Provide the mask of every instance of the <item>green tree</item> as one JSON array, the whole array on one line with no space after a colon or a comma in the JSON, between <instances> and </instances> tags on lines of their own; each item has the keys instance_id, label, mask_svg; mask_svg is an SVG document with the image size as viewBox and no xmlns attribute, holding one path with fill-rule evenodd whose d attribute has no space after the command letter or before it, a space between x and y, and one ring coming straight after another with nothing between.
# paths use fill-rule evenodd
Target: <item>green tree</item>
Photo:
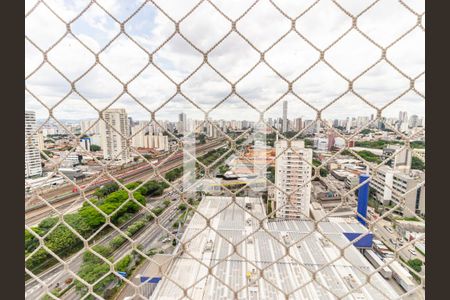
<instances>
[{"instance_id":1,"label":"green tree","mask_svg":"<svg viewBox=\"0 0 450 300\"><path fill-rule=\"evenodd\" d=\"M412 148L416 148L423 149L425 148L425 142L423 141L412 141L410 144Z\"/></svg>"},{"instance_id":2,"label":"green tree","mask_svg":"<svg viewBox=\"0 0 450 300\"><path fill-rule=\"evenodd\" d=\"M81 235L86 238L90 236L105 223L105 218L101 212L109 215L115 213L111 216L111 220L116 226L122 216L132 215L141 209L139 204L145 204L145 197L138 191L133 193L134 200L128 199L128 193L124 190L118 190L107 195L99 201L93 200L95 207L91 204L87 202L76 212L65 215L64 220ZM54 229L45 239L45 245L60 257L64 258L78 251L83 247L83 243L66 225L62 224L57 225L58 218L46 218L39 225L30 229L42 236L51 229ZM47 251L41 249L32 255L27 257L26 266L32 272L37 273L49 267L57 262ZM25 241L25 255L32 252L38 247L39 243L38 239L29 231L25 231L24 235ZM124 243L123 236L110 241L110 248L116 248ZM159 215L164 209L160 208L154 212ZM86 276L90 276L91 272L85 270ZM142 224L134 226L138 229L142 228ZM157 185L161 188L166 185ZM120 206L121 208L117 211Z\"/></svg>"},{"instance_id":3,"label":"green tree","mask_svg":"<svg viewBox=\"0 0 450 300\"><path fill-rule=\"evenodd\" d=\"M58 218L56 217L51 217L43 220L39 223L38 228L39 228L45 232L49 231L52 228L58 223Z\"/></svg>"},{"instance_id":4,"label":"green tree","mask_svg":"<svg viewBox=\"0 0 450 300\"><path fill-rule=\"evenodd\" d=\"M132 260L132 259L131 255L127 255L115 264L115 270L121 272L127 272L128 270L128 268Z\"/></svg>"},{"instance_id":5,"label":"green tree","mask_svg":"<svg viewBox=\"0 0 450 300\"><path fill-rule=\"evenodd\" d=\"M412 158L411 165L411 169L424 170L425 170L425 164L420 158L413 156Z\"/></svg>"},{"instance_id":6,"label":"green tree","mask_svg":"<svg viewBox=\"0 0 450 300\"><path fill-rule=\"evenodd\" d=\"M164 208L158 206L158 207L152 209L151 211L157 216L159 216L164 210Z\"/></svg>"},{"instance_id":7,"label":"green tree","mask_svg":"<svg viewBox=\"0 0 450 300\"><path fill-rule=\"evenodd\" d=\"M118 235L112 239L109 244L113 249L117 249L118 248L124 243L125 243L126 240L127 239L120 235Z\"/></svg>"},{"instance_id":8,"label":"green tree","mask_svg":"<svg viewBox=\"0 0 450 300\"><path fill-rule=\"evenodd\" d=\"M273 166L269 166L267 169L267 175L266 175L268 180L274 183L275 181L275 167Z\"/></svg>"},{"instance_id":9,"label":"green tree","mask_svg":"<svg viewBox=\"0 0 450 300\"><path fill-rule=\"evenodd\" d=\"M366 128L366 129L361 130L360 133L361 134L366 135L373 132L372 130Z\"/></svg>"},{"instance_id":10,"label":"green tree","mask_svg":"<svg viewBox=\"0 0 450 300\"><path fill-rule=\"evenodd\" d=\"M99 198L102 198L118 190L119 190L119 185L115 182L111 182L113 183L107 183L102 187L97 190L97 191L93 194Z\"/></svg>"},{"instance_id":11,"label":"green tree","mask_svg":"<svg viewBox=\"0 0 450 300\"><path fill-rule=\"evenodd\" d=\"M59 224L55 230L50 233L46 239L45 243L48 248L54 252L61 254L65 254L69 252L70 249L80 242L79 238L70 230L63 224Z\"/></svg>"},{"instance_id":12,"label":"green tree","mask_svg":"<svg viewBox=\"0 0 450 300\"><path fill-rule=\"evenodd\" d=\"M94 152L96 151L100 151L101 149L101 147L97 145L93 144L91 144L90 149L90 151Z\"/></svg>"},{"instance_id":13,"label":"green tree","mask_svg":"<svg viewBox=\"0 0 450 300\"><path fill-rule=\"evenodd\" d=\"M329 172L323 167L322 166L319 170L320 174L321 177L325 177L328 176ZM312 164L316 167L320 166L321 164L320 160L314 159L312 160Z\"/></svg>"},{"instance_id":14,"label":"green tree","mask_svg":"<svg viewBox=\"0 0 450 300\"><path fill-rule=\"evenodd\" d=\"M36 249L39 245L39 240L31 233L27 230L25 230L25 245L24 243L25 249L25 254L30 253Z\"/></svg>"},{"instance_id":15,"label":"green tree","mask_svg":"<svg viewBox=\"0 0 450 300\"><path fill-rule=\"evenodd\" d=\"M421 272L423 263L421 260L416 258L416 259L409 260L407 263L413 270L419 273Z\"/></svg>"},{"instance_id":16,"label":"green tree","mask_svg":"<svg viewBox=\"0 0 450 300\"><path fill-rule=\"evenodd\" d=\"M305 139L304 142L305 140L305 147L313 147L313 140L309 139Z\"/></svg>"},{"instance_id":17,"label":"green tree","mask_svg":"<svg viewBox=\"0 0 450 300\"><path fill-rule=\"evenodd\" d=\"M366 161L378 164L382 162L381 158L377 155L371 152L372 151L363 150L361 151L357 151L357 154Z\"/></svg>"},{"instance_id":18,"label":"green tree","mask_svg":"<svg viewBox=\"0 0 450 300\"><path fill-rule=\"evenodd\" d=\"M111 247L103 245L96 245L92 247L92 250L106 259L110 258L112 254L113 250ZM91 251L86 251L83 255L83 260L84 262L93 263L100 263L104 261Z\"/></svg>"},{"instance_id":19,"label":"green tree","mask_svg":"<svg viewBox=\"0 0 450 300\"><path fill-rule=\"evenodd\" d=\"M165 174L165 179L171 182L175 180L181 176L183 172L183 168L181 167L173 169Z\"/></svg>"}]
</instances>

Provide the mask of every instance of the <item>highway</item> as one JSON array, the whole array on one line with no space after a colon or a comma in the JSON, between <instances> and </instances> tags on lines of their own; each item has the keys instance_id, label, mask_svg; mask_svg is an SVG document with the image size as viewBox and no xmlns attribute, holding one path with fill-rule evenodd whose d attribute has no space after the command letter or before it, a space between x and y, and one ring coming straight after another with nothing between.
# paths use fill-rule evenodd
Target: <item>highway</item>
<instances>
[{"instance_id":1,"label":"highway","mask_svg":"<svg viewBox=\"0 0 450 300\"><path fill-rule=\"evenodd\" d=\"M396 243L391 243L400 240L403 245L407 243L392 227L392 223L385 220L381 220L376 224L380 224L376 228L376 233L380 236L382 241L391 249L401 248L403 246L397 246ZM424 262L425 262L425 257L418 251L417 251L413 245L410 245L399 251L400 256L406 261L417 258ZM422 266L422 275L424 272L424 266ZM390 227L390 230L386 229Z\"/></svg>"},{"instance_id":2,"label":"highway","mask_svg":"<svg viewBox=\"0 0 450 300\"><path fill-rule=\"evenodd\" d=\"M48 200L46 195L42 195L43 198L46 198L52 206L62 213L69 211L81 206L85 199L81 196L79 192L75 192L60 190L61 195ZM124 179L124 183L127 183L140 180L145 181L155 178L153 171L154 167L144 164L145 165L131 171L127 170L125 174L117 175L117 178ZM45 204L38 207L28 208L25 213L25 222L29 227L39 223L43 219L52 215L56 214L56 212ZM163 175L172 169L182 165L183 161L183 157L182 152L165 161L161 160L159 162L164 161L158 165L158 171ZM202 155L211 150L225 145L224 140L218 140L207 144L198 146L196 149L196 155ZM85 190L85 197L90 197L98 186L111 182L111 180L96 184L94 184Z\"/></svg>"},{"instance_id":3,"label":"highway","mask_svg":"<svg viewBox=\"0 0 450 300\"><path fill-rule=\"evenodd\" d=\"M43 281L47 283L52 282L55 278L63 273L63 265L57 264L39 275L39 278ZM42 292L43 288L40 288L39 284L35 279L31 279L26 282L25 287L25 294L27 299L35 299L34 296L37 296ZM104 244L110 241L113 237L117 235L116 231L112 231L90 246L94 246L100 244ZM72 257L64 259L68 262L70 259L74 259L69 264L71 268L73 267L78 268L81 264L82 260L82 256L74 257L79 253L75 253ZM124 230L135 221L144 215L142 212L138 213L125 223L119 227L122 230Z\"/></svg>"},{"instance_id":4,"label":"highway","mask_svg":"<svg viewBox=\"0 0 450 300\"><path fill-rule=\"evenodd\" d=\"M154 240L156 240L160 235L166 233L159 226L152 222L152 225L148 226L133 238L136 241L144 247L144 251L149 249ZM179 213L176 208L176 204L172 207L167 209L160 217L160 225L170 231L172 230L172 225L176 218ZM114 256L116 261L122 257L130 252L129 242L125 242L114 254ZM80 299L80 296L73 287L72 289L62 296L61 299L68 300L75 300Z\"/></svg>"},{"instance_id":5,"label":"highway","mask_svg":"<svg viewBox=\"0 0 450 300\"><path fill-rule=\"evenodd\" d=\"M145 227L136 233L132 238L135 241L143 245L144 249L148 247L154 239L164 232L154 221L148 223ZM39 278L53 288L57 282L63 282L68 278L74 277L66 272L65 273L63 266L59 264L39 275ZM173 203L158 217L160 226L167 227L170 232L172 228L170 226L175 219L175 216L180 213L177 209L177 203ZM39 299L44 292L44 289L37 281L32 279L27 282L25 286L26 293L25 294L25 299ZM69 267L72 272L77 273L82 263L82 256L83 250L64 260L68 262ZM130 244L128 240L113 253L115 260L116 261L130 252ZM107 243L113 238L119 234L115 231L112 231L100 240L90 246ZM135 221L144 215L144 212L140 212L134 216L131 220L121 226L121 230L125 230L129 226ZM70 297L71 292L69 291L63 298ZM80 298L77 294L75 299ZM161 202L163 198L158 201Z\"/></svg>"}]
</instances>

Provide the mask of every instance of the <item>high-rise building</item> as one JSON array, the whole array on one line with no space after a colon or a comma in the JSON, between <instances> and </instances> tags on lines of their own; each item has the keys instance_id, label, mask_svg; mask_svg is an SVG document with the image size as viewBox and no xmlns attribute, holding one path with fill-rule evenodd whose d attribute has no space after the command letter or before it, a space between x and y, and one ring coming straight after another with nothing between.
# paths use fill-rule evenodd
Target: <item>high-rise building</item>
<instances>
[{"instance_id":1,"label":"high-rise building","mask_svg":"<svg viewBox=\"0 0 450 300\"><path fill-rule=\"evenodd\" d=\"M147 148L151 148L156 149L162 151L168 151L169 149L168 136L166 136L161 134L159 135L147 135Z\"/></svg>"},{"instance_id":2,"label":"high-rise building","mask_svg":"<svg viewBox=\"0 0 450 300\"><path fill-rule=\"evenodd\" d=\"M34 111L25 111L25 177L39 176L42 175L42 169L40 153L38 147L38 141L36 135L37 134L33 134L36 129L36 117Z\"/></svg>"},{"instance_id":3,"label":"high-rise building","mask_svg":"<svg viewBox=\"0 0 450 300\"><path fill-rule=\"evenodd\" d=\"M356 120L356 126L358 129L364 126L369 123L369 117L363 116L358 116Z\"/></svg>"},{"instance_id":4,"label":"high-rise building","mask_svg":"<svg viewBox=\"0 0 450 300\"><path fill-rule=\"evenodd\" d=\"M288 130L288 121L287 117L288 103L287 101L283 101L283 113L282 128L282 132L287 132Z\"/></svg>"},{"instance_id":5,"label":"high-rise building","mask_svg":"<svg viewBox=\"0 0 450 300\"><path fill-rule=\"evenodd\" d=\"M400 111L399 114L399 121L402 122L406 122L408 120L407 113L406 111Z\"/></svg>"},{"instance_id":6,"label":"high-rise building","mask_svg":"<svg viewBox=\"0 0 450 300\"><path fill-rule=\"evenodd\" d=\"M184 134L187 128L187 117L185 113L180 113L179 116L178 120L178 124L177 129L179 134Z\"/></svg>"},{"instance_id":7,"label":"high-rise building","mask_svg":"<svg viewBox=\"0 0 450 300\"><path fill-rule=\"evenodd\" d=\"M301 218L302 214L309 217L309 212L311 188L311 176L312 150L305 147L304 141L295 140L291 142L291 148L287 149L287 141L283 140L278 140L275 145L276 150L275 175L275 185L281 189L275 192L275 201L277 209L280 208L277 212L277 217L286 218ZM280 191L289 193L294 192L290 197Z\"/></svg>"},{"instance_id":8,"label":"high-rise building","mask_svg":"<svg viewBox=\"0 0 450 300\"><path fill-rule=\"evenodd\" d=\"M128 128L129 130L128 135L131 135L131 129L134 124L132 117L128 117Z\"/></svg>"},{"instance_id":9,"label":"high-rise building","mask_svg":"<svg viewBox=\"0 0 450 300\"><path fill-rule=\"evenodd\" d=\"M399 121L397 125L397 130L399 130L401 132L407 132L408 130L408 122L406 121Z\"/></svg>"},{"instance_id":10,"label":"high-rise building","mask_svg":"<svg viewBox=\"0 0 450 300\"><path fill-rule=\"evenodd\" d=\"M416 115L412 115L409 120L409 127L411 128L415 128L419 126L420 125L419 121L419 117Z\"/></svg>"},{"instance_id":11,"label":"high-rise building","mask_svg":"<svg viewBox=\"0 0 450 300\"><path fill-rule=\"evenodd\" d=\"M334 149L335 143L335 135L334 131L330 130L328 134L328 151L332 151Z\"/></svg>"},{"instance_id":12,"label":"high-rise building","mask_svg":"<svg viewBox=\"0 0 450 300\"><path fill-rule=\"evenodd\" d=\"M321 127L321 123L318 119L317 121L316 119L314 129L314 133L320 133L321 129L322 125Z\"/></svg>"},{"instance_id":13,"label":"high-rise building","mask_svg":"<svg viewBox=\"0 0 450 300\"><path fill-rule=\"evenodd\" d=\"M398 170L395 170L388 166L382 166L375 171L371 171L371 177L370 186L375 192L375 198L382 204L386 205L404 202L404 207L409 208L407 209L398 208L399 212L406 217L412 217L416 214L421 215L425 215L425 186L421 186L424 180L424 172L416 170L412 170L408 173L405 173Z\"/></svg>"},{"instance_id":14,"label":"high-rise building","mask_svg":"<svg viewBox=\"0 0 450 300\"><path fill-rule=\"evenodd\" d=\"M213 124L208 123L206 126L206 132L208 137L213 138L217 138L219 134L218 135L218 131L216 127L215 128Z\"/></svg>"},{"instance_id":15,"label":"high-rise building","mask_svg":"<svg viewBox=\"0 0 450 300\"><path fill-rule=\"evenodd\" d=\"M45 149L45 142L44 137L42 131L39 131L37 134L37 139L38 147L39 151L41 151Z\"/></svg>"},{"instance_id":16,"label":"high-rise building","mask_svg":"<svg viewBox=\"0 0 450 300\"><path fill-rule=\"evenodd\" d=\"M295 131L301 131L303 129L303 125L302 118L296 118L294 123L295 129Z\"/></svg>"},{"instance_id":17,"label":"high-rise building","mask_svg":"<svg viewBox=\"0 0 450 300\"><path fill-rule=\"evenodd\" d=\"M152 133L152 126L147 123L149 122L140 122L136 124L138 125L133 126L131 131L133 136L131 142L132 146L136 148L151 148L163 151L169 151L168 136L162 134L162 132L158 134Z\"/></svg>"},{"instance_id":18,"label":"high-rise building","mask_svg":"<svg viewBox=\"0 0 450 300\"><path fill-rule=\"evenodd\" d=\"M346 125L346 130L348 133L351 129L352 125L352 120L348 117L347 116Z\"/></svg>"},{"instance_id":19,"label":"high-rise building","mask_svg":"<svg viewBox=\"0 0 450 300\"><path fill-rule=\"evenodd\" d=\"M388 165L395 170L400 172L407 173L411 170L412 154L411 150L407 148L400 150L403 146L399 145L387 145L383 150L382 160L390 158L387 164ZM395 153L398 151L397 155Z\"/></svg>"},{"instance_id":20,"label":"high-rise building","mask_svg":"<svg viewBox=\"0 0 450 300\"><path fill-rule=\"evenodd\" d=\"M141 122L131 128L132 138L131 143L132 147L139 148L145 148L146 146L146 134L148 134L148 130L149 130L147 122Z\"/></svg>"},{"instance_id":21,"label":"high-rise building","mask_svg":"<svg viewBox=\"0 0 450 300\"><path fill-rule=\"evenodd\" d=\"M99 123L101 122L94 123L98 120L82 120L80 123L81 131L82 133L89 134L99 134L100 132ZM92 129L91 127L92 125Z\"/></svg>"},{"instance_id":22,"label":"high-rise building","mask_svg":"<svg viewBox=\"0 0 450 300\"><path fill-rule=\"evenodd\" d=\"M304 123L305 132L303 133L308 134L313 134L315 131L314 120L305 120Z\"/></svg>"},{"instance_id":23,"label":"high-rise building","mask_svg":"<svg viewBox=\"0 0 450 300\"><path fill-rule=\"evenodd\" d=\"M109 160L114 160L122 162L128 162L130 159L129 149L127 147L127 138L129 131L129 120L125 109L108 109L102 112L102 118L107 122L101 121L100 134L102 143L101 147L103 151L104 159Z\"/></svg>"}]
</instances>

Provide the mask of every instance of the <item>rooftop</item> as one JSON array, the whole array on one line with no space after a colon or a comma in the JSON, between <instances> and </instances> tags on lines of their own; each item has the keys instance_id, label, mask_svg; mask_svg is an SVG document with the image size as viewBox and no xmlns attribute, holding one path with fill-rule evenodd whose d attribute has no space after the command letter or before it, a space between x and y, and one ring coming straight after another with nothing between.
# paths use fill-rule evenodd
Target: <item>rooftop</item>
<instances>
[{"instance_id":1,"label":"rooftop","mask_svg":"<svg viewBox=\"0 0 450 300\"><path fill-rule=\"evenodd\" d=\"M372 273L374 269L355 247L351 246L343 252L343 256L318 272L316 280L312 279L312 273L342 255L333 243L343 247L349 243L342 232L364 232L365 228L353 221L343 222L319 222L319 230L308 236L314 229L314 223L310 221L295 220L263 221L263 230L258 227L265 214L260 198L238 197L234 203L231 197L205 197L200 204L196 213L182 237L182 244L186 244L187 250L175 259L168 272L168 277L174 281L162 280L151 299L177 299L183 297L183 290L172 281L187 289L188 296L194 299L229 299L233 298L246 299L284 299L284 293L292 293L291 297L295 299L335 299L333 295L321 286L319 282L339 296L343 296L350 290L366 281L366 274ZM391 299L397 297L396 291L376 272L370 279L370 283L348 295L345 299ZM285 243L294 244L290 249L290 256L286 256ZM257 268L264 269L263 273L264 279L257 277ZM247 203L251 203L251 214L243 209ZM205 217L210 219L210 227L207 227ZM208 267L212 267L211 274L208 274ZM328 241L324 236L333 242Z\"/></svg>"}]
</instances>

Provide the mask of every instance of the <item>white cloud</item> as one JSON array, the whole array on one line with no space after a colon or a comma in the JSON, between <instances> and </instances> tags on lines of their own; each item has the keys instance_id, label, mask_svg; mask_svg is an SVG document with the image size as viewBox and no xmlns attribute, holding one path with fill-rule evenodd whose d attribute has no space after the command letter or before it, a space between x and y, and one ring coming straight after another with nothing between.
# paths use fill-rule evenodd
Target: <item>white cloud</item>
<instances>
[{"instance_id":1,"label":"white cloud","mask_svg":"<svg viewBox=\"0 0 450 300\"><path fill-rule=\"evenodd\" d=\"M94 3L86 12L71 25L73 33L95 53L108 46L100 55L100 61L124 82L129 80L148 63L148 55L123 35L109 45L109 41L119 33L120 26ZM325 49L350 27L352 20L331 1L323 0L305 12L314 1L279 1L274 1L285 14L292 18L304 13L296 22L296 29L318 48ZM414 25L418 18L395 0L382 0L358 18L358 27L378 43L385 46ZM267 1L259 1L237 24L237 29L262 52L290 29L292 22ZM324 54L327 61L346 76L353 79L381 56L381 51L354 30ZM289 81L296 78L318 60L320 54L296 33L292 32L266 53L266 61ZM316 108L320 110L347 90L349 84L321 61L293 84L293 91ZM233 32L208 55L208 62L230 82L235 82L260 60L259 54L243 39ZM354 82L354 90L377 107L382 107L409 87L409 82L386 62L382 61ZM125 31L148 52L154 52L175 30L175 24L148 2L138 13L125 24ZM203 51L207 50L226 34L232 25L208 3L204 3L180 24L180 31ZM154 63L176 83L180 83L202 64L203 56L177 34L154 54ZM264 110L287 91L288 85L263 63L235 85L237 92L260 110ZM227 96L231 89L230 85L205 64L181 86L181 91L207 111ZM150 110L155 110L176 93L176 86L151 64L128 85L129 92ZM47 54L49 59L72 81L92 66L94 55L69 35ZM418 27L388 50L387 57L410 77L416 77L424 71L424 32ZM104 108L122 92L123 86L100 66L97 66L75 84L77 90L98 109ZM65 33L65 25L41 3L26 20L26 35L44 51ZM49 106L53 106L70 91L70 84L49 65L45 64L25 82L27 87ZM347 116L370 115L374 111L351 93L326 109L322 115L331 118L343 118ZM211 113L211 117L233 119L258 118L257 114L237 96L233 96ZM73 93L55 110L60 118L70 119L85 118L96 114L95 110L85 104ZM386 109L383 115L395 117L400 109L413 114L424 115L424 100L411 91ZM174 119L180 112L187 111L194 116L204 116L181 95L177 96L157 113L157 118ZM103 0L98 2L116 18L123 22L141 5L142 1ZM72 20L90 1L52 0L47 3L65 20ZM180 20L198 1L161 1L156 2L173 20ZM253 1L213 1L231 20L240 17ZM289 100L289 118L301 117L314 119L314 111L291 94L284 98ZM136 119L149 118L149 113L126 94L113 107L126 106L129 115ZM26 41L26 75L35 69L44 57L33 45ZM340 0L340 4L352 14L360 14L371 2ZM26 92L26 109L37 110L37 118L44 118L48 113ZM268 110L267 117L280 117L282 105L280 101ZM420 13L424 10L418 1L404 1ZM424 74L416 82L416 88L424 94ZM33 4L27 4L28 11Z\"/></svg>"}]
</instances>

